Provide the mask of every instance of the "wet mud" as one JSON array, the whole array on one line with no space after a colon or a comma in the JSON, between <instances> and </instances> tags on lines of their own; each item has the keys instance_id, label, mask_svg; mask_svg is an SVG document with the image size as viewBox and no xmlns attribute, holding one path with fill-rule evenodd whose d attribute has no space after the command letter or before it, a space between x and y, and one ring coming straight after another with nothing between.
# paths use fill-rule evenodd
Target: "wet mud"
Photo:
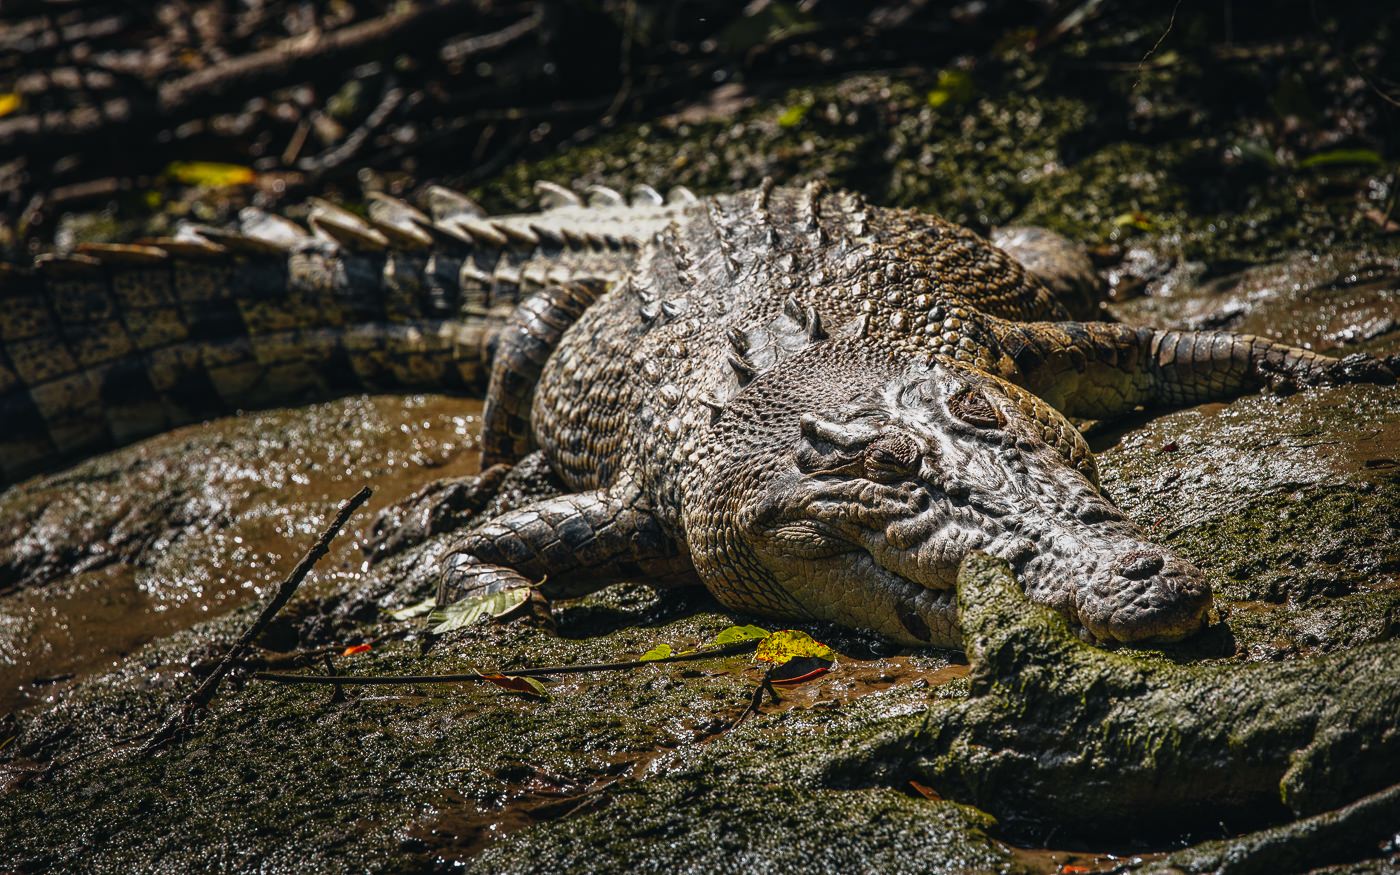
<instances>
[{"instance_id":1,"label":"wet mud","mask_svg":"<svg viewBox=\"0 0 1400 875\"><path fill-rule=\"evenodd\" d=\"M439 535L371 567L360 552L376 511L436 479L472 473L479 401L439 396L345 398L305 408L248 413L167 434L0 492L0 835L0 870L130 872L251 869L274 872L564 871L679 872L749 869L1064 873L1156 865L1204 872L1233 852L1167 857L1185 844L1229 836L1183 831L1147 846L1122 833L1093 840L998 820L893 759L871 760L912 722L970 701L967 661L951 653L907 652L831 627L802 627L839 651L836 667L738 724L762 673L743 656L552 680L545 700L481 685L362 688L335 700L325 689L257 683L239 671L180 746L148 755L136 744L201 677L345 498L367 482L377 491L261 644L251 667L317 665L330 652L339 671L360 674L442 673L633 658L661 642L694 647L737 621L703 593L621 585L559 608L559 637L520 627L472 626L425 648L420 626L389 614L427 596L451 535ZM859 188L876 202L931 209L981 228L1038 221L1087 242L1111 282L1110 315L1132 324L1231 328L1338 353L1400 351L1400 242L1361 215L1392 198L1394 181L1372 163L1301 166L1301 157L1335 146L1337 121L1324 112L1308 126L1288 127L1262 109L1299 69L1341 94L1348 77L1317 42L1290 42L1257 71L1229 56L1204 65L1187 52L1144 66L1138 63L1164 28L1133 29L1118 68L1091 59L1103 37L1072 35L1037 57L1012 44L960 81L959 69L861 74L767 94L738 93L723 112L692 111L620 130L546 160L508 168L476 192L493 209L520 208L535 178L616 184L665 181L712 192L775 177ZM1090 430L1106 491L1136 520L1204 568L1216 590L1221 618L1206 634L1172 649L1130 651L1145 667L1219 671L1343 655L1395 639L1400 617L1400 391L1355 385L1149 414ZM1331 871L1384 872L1400 867L1395 845L1348 847ZM1258 104L1251 116L1213 86L1222 63ZM879 780L833 780L833 762L879 762ZM1352 96L1344 126L1358 138L1382 127ZM1014 719L1052 735L1062 714L1040 709Z\"/></svg>"}]
</instances>

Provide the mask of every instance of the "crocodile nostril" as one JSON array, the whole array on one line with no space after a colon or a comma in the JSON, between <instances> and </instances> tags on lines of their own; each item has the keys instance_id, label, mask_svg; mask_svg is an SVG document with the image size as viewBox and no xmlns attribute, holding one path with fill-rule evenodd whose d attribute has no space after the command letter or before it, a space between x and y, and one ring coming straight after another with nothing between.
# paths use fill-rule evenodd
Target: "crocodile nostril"
<instances>
[{"instance_id":1,"label":"crocodile nostril","mask_svg":"<svg viewBox=\"0 0 1400 875\"><path fill-rule=\"evenodd\" d=\"M1159 553L1144 551L1135 551L1120 558L1115 569L1118 574L1128 579L1139 580L1145 579L1161 571L1165 561L1163 556Z\"/></svg>"}]
</instances>

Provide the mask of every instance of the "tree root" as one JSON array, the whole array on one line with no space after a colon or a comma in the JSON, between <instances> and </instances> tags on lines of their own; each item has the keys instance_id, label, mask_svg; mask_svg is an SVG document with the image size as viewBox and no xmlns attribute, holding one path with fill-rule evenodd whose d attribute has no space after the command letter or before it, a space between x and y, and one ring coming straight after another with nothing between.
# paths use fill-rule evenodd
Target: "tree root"
<instances>
[{"instance_id":1,"label":"tree root","mask_svg":"<svg viewBox=\"0 0 1400 875\"><path fill-rule=\"evenodd\" d=\"M1400 780L1400 641L1386 641L1343 652L1280 663L1177 666L1152 662L1126 652L1108 652L1081 642L1061 617L1027 602L1005 563L977 554L964 561L958 580L958 605L971 672L971 697L945 707L934 704L919 720L907 720L860 762L846 761L832 767L835 781L883 771L881 780L907 780L910 772L948 798L971 803L1011 823L1050 824L1102 839L1109 829L1137 838L1177 838L1198 828L1247 828L1328 811Z\"/></svg>"},{"instance_id":2,"label":"tree root","mask_svg":"<svg viewBox=\"0 0 1400 875\"><path fill-rule=\"evenodd\" d=\"M1212 873L1216 875L1268 875L1280 872L1298 872L1319 866L1353 861L1379 849L1380 842L1400 829L1400 783L1339 809L1231 839L1208 842L1176 852L1165 858L1139 864L1122 871L1155 875L1184 875L1188 873Z\"/></svg>"}]
</instances>

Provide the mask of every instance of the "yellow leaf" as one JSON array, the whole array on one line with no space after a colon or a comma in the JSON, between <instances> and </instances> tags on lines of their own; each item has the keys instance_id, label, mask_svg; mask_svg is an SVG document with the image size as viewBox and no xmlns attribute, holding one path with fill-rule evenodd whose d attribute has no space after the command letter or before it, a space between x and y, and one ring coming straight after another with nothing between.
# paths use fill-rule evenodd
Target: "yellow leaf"
<instances>
[{"instance_id":1,"label":"yellow leaf","mask_svg":"<svg viewBox=\"0 0 1400 875\"><path fill-rule=\"evenodd\" d=\"M926 98L929 106L936 109L950 103L956 104L965 102L973 97L975 92L971 77L965 72L953 70L944 70L938 74L936 87L928 92Z\"/></svg>"},{"instance_id":2,"label":"yellow leaf","mask_svg":"<svg viewBox=\"0 0 1400 875\"><path fill-rule=\"evenodd\" d=\"M724 630L715 637L710 646L718 647L753 640L761 640L769 635L768 631L756 626L747 625L745 626L732 626Z\"/></svg>"},{"instance_id":3,"label":"yellow leaf","mask_svg":"<svg viewBox=\"0 0 1400 875\"><path fill-rule=\"evenodd\" d=\"M19 94L13 93L0 93L0 117L8 115L20 109L22 105L22 100Z\"/></svg>"},{"instance_id":4,"label":"yellow leaf","mask_svg":"<svg viewBox=\"0 0 1400 875\"><path fill-rule=\"evenodd\" d=\"M257 176L251 168L233 164L214 162L193 162L175 161L166 166L166 174L185 184L213 187L227 187L252 184Z\"/></svg>"},{"instance_id":5,"label":"yellow leaf","mask_svg":"<svg viewBox=\"0 0 1400 875\"><path fill-rule=\"evenodd\" d=\"M755 656L758 661L770 663L774 665L782 665L795 658L804 657L826 660L833 660L834 654L830 647L819 642L803 632L794 630L782 630L773 633L759 643Z\"/></svg>"},{"instance_id":6,"label":"yellow leaf","mask_svg":"<svg viewBox=\"0 0 1400 875\"><path fill-rule=\"evenodd\" d=\"M662 643L652 648L638 658L642 661L653 661L668 658L673 655L673 648L668 644Z\"/></svg>"},{"instance_id":7,"label":"yellow leaf","mask_svg":"<svg viewBox=\"0 0 1400 875\"><path fill-rule=\"evenodd\" d=\"M1140 211L1134 211L1119 215L1113 219L1113 226L1118 227L1131 227L1143 231L1149 231L1153 229L1154 225L1150 216Z\"/></svg>"},{"instance_id":8,"label":"yellow leaf","mask_svg":"<svg viewBox=\"0 0 1400 875\"><path fill-rule=\"evenodd\" d=\"M796 104L787 108L778 118L778 123L780 127L787 128L795 127L801 123L810 109L810 105Z\"/></svg>"}]
</instances>

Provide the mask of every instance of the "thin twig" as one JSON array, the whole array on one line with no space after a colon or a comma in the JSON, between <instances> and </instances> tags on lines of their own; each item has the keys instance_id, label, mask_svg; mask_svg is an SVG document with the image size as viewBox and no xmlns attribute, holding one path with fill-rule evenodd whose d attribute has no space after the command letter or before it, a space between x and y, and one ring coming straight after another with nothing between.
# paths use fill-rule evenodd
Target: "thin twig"
<instances>
[{"instance_id":1,"label":"thin twig","mask_svg":"<svg viewBox=\"0 0 1400 875\"><path fill-rule=\"evenodd\" d=\"M329 550L330 543L353 514L372 494L370 487L365 486L341 506L334 520L277 588L258 616L228 651L201 685L185 699L173 715L150 739L145 746L147 752L157 749L176 738L191 725L194 715L209 704L215 695L222 680L244 652L292 597L314 566Z\"/></svg>"},{"instance_id":2,"label":"thin twig","mask_svg":"<svg viewBox=\"0 0 1400 875\"><path fill-rule=\"evenodd\" d=\"M697 660L741 653L755 648L758 642L751 640L729 644L714 648L650 660L633 660L611 663L587 664L500 670L491 674L509 677L545 677L553 675L623 670L656 664ZM451 674L390 676L386 675L353 676L339 675L310 675L264 672L252 674L253 679L281 683L352 685L434 684L473 682L487 680L486 673L475 672Z\"/></svg>"}]
</instances>

